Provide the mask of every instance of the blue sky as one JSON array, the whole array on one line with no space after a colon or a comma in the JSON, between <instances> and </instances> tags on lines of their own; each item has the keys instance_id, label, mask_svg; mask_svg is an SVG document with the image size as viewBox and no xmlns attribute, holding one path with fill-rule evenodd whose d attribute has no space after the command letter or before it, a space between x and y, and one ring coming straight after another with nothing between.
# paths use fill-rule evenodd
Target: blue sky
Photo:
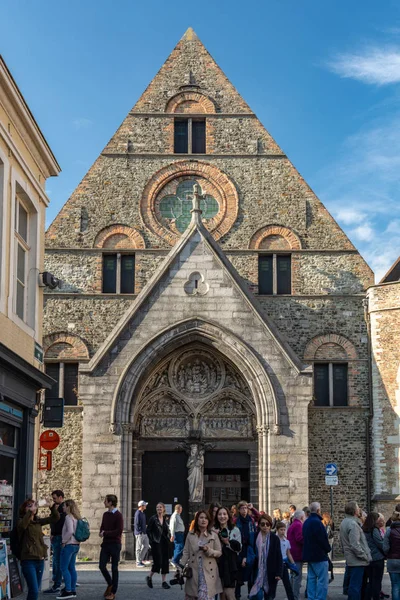
<instances>
[{"instance_id":1,"label":"blue sky","mask_svg":"<svg viewBox=\"0 0 400 600\"><path fill-rule=\"evenodd\" d=\"M52 203L48 211L48 223L53 219L188 27L192 26L215 59L275 139L343 228L374 270L378 281L400 253L400 5L397 0L350 2L346 0L269 0L241 2L237 0L206 0L194 3L154 0L139 3L132 0L70 0L63 2L44 0L3 0L1 11L2 30L0 50L62 168L60 177L49 180L47 188Z\"/></svg>"}]
</instances>

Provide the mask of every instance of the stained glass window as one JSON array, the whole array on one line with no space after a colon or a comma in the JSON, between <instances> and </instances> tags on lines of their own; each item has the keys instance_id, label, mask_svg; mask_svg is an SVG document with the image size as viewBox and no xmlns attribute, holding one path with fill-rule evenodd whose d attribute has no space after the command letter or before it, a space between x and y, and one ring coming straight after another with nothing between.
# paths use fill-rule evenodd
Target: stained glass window
<instances>
[{"instance_id":1,"label":"stained glass window","mask_svg":"<svg viewBox=\"0 0 400 600\"><path fill-rule=\"evenodd\" d=\"M173 220L177 229L182 233L186 230L191 220L191 212L193 205L192 199L193 197L193 188L197 181L193 180L186 180L178 185L175 195L166 195L160 202L159 209L162 217L166 219ZM200 200L200 208L202 211L202 219L207 220L212 218L218 214L219 210L219 205L217 201L212 195L206 194L204 198Z\"/></svg>"}]
</instances>

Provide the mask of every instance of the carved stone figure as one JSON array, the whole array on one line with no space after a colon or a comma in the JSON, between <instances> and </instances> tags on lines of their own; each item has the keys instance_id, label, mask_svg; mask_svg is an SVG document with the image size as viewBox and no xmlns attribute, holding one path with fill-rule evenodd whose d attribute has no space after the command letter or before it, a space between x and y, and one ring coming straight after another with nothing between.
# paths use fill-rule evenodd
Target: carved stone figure
<instances>
[{"instance_id":1,"label":"carved stone figure","mask_svg":"<svg viewBox=\"0 0 400 600\"><path fill-rule=\"evenodd\" d=\"M163 418L159 417L144 417L141 422L141 434L145 437L186 437L189 433L189 428L190 430L188 419L184 417L167 417Z\"/></svg>"},{"instance_id":2,"label":"carved stone figure","mask_svg":"<svg viewBox=\"0 0 400 600\"><path fill-rule=\"evenodd\" d=\"M207 359L202 360L198 355L193 361L186 362L182 362L178 368L176 376L176 386L179 391L186 394L202 396L213 392L217 386L218 374L217 367L214 363Z\"/></svg>"},{"instance_id":3,"label":"carved stone figure","mask_svg":"<svg viewBox=\"0 0 400 600\"><path fill-rule=\"evenodd\" d=\"M203 501L204 478L204 448L198 444L190 444L190 454L187 462L189 494L190 496L189 501L195 503L199 503Z\"/></svg>"}]
</instances>

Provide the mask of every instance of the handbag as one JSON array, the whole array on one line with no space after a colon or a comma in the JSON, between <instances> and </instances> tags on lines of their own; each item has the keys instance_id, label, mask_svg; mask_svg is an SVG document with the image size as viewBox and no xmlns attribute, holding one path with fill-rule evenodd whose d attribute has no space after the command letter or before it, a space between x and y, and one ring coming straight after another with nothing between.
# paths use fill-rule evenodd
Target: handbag
<instances>
[{"instance_id":1,"label":"handbag","mask_svg":"<svg viewBox=\"0 0 400 600\"><path fill-rule=\"evenodd\" d=\"M186 565L183 570L182 573L183 577L184 577L187 579L191 579L193 576L193 570L191 566Z\"/></svg>"},{"instance_id":2,"label":"handbag","mask_svg":"<svg viewBox=\"0 0 400 600\"><path fill-rule=\"evenodd\" d=\"M254 595L250 596L249 595L249 600L264 600L264 592L262 588Z\"/></svg>"}]
</instances>

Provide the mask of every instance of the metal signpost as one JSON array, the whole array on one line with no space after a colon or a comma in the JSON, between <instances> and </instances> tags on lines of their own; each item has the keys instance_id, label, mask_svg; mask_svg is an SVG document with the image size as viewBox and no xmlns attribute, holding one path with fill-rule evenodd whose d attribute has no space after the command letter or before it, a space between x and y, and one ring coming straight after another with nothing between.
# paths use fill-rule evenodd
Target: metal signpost
<instances>
[{"instance_id":1,"label":"metal signpost","mask_svg":"<svg viewBox=\"0 0 400 600\"><path fill-rule=\"evenodd\" d=\"M333 502L333 486L338 485L338 466L334 463L327 463L325 466L325 484L330 486L330 509L332 521L333 521L333 509L334 511ZM333 559L333 543L332 545L332 561Z\"/></svg>"}]
</instances>

